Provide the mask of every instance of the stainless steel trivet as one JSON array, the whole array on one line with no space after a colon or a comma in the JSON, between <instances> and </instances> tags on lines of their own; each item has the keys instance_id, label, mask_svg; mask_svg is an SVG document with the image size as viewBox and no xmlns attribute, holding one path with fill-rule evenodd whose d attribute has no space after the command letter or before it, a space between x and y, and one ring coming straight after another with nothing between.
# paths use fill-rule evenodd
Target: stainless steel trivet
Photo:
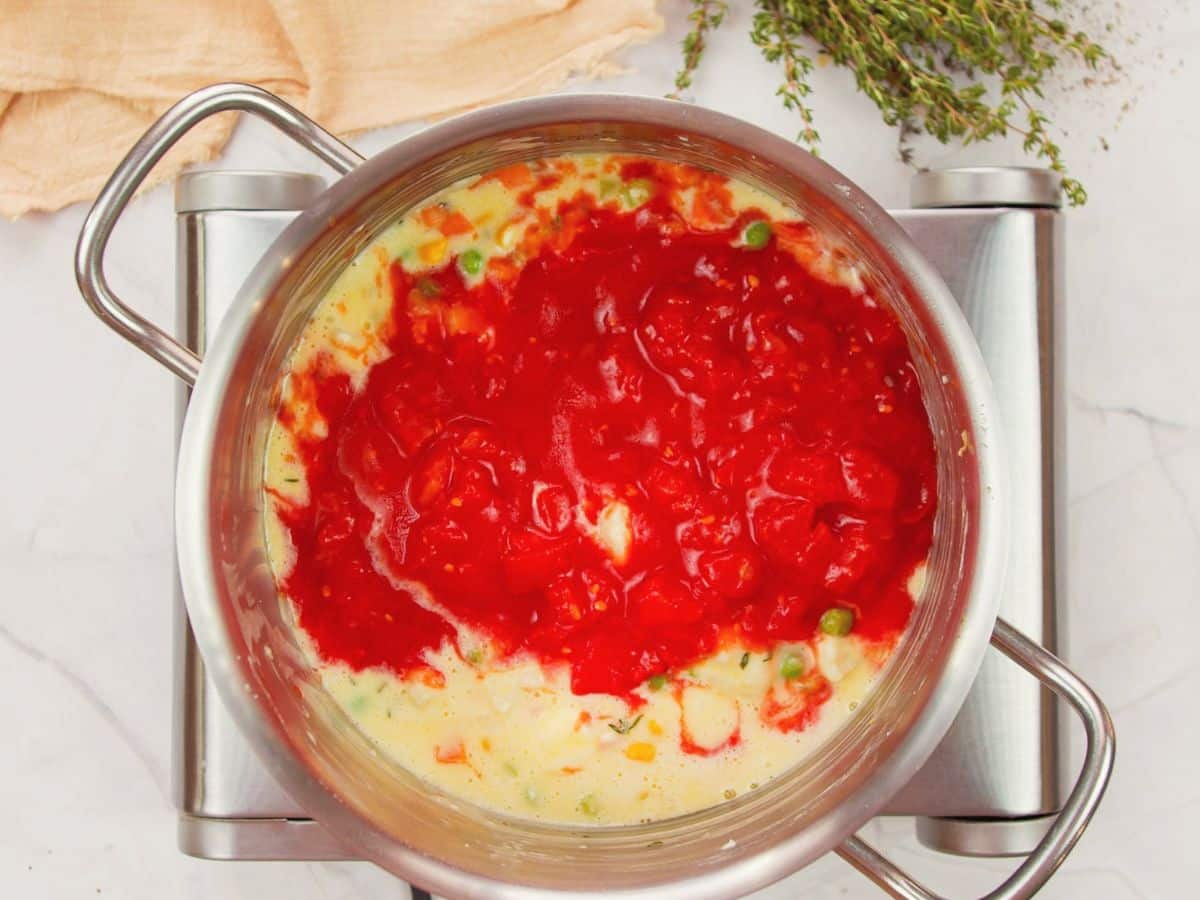
<instances>
[{"instance_id":1,"label":"stainless steel trivet","mask_svg":"<svg viewBox=\"0 0 1200 900\"><path fill-rule=\"evenodd\" d=\"M1012 470L1013 541L1001 617L1057 654L1061 652L1061 619L1064 488L1061 220L1056 176L1039 169L981 168L919 173L912 186L913 209L892 212L947 281L976 335L995 384ZM926 766L889 806L888 814L914 816L920 842L948 853L996 856L1028 854L1043 835L1064 801L1064 743L1053 694L995 651L988 658L954 726ZM212 859L341 859L346 853L282 791L258 762L224 710L197 651L176 586L174 794L179 813L178 844L187 854ZM178 335L200 354L251 268L286 224L325 187L321 178L296 173L223 171L185 174L177 184L178 242ZM179 388L179 422L187 402L187 389Z\"/></svg>"}]
</instances>

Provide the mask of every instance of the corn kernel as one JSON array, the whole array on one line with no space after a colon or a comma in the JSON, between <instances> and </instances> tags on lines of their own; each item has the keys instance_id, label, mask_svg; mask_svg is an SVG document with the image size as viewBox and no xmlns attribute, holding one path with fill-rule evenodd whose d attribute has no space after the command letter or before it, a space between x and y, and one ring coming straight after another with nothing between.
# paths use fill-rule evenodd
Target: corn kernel
<instances>
[{"instance_id":1,"label":"corn kernel","mask_svg":"<svg viewBox=\"0 0 1200 900\"><path fill-rule=\"evenodd\" d=\"M652 719L648 721L648 728L651 734L657 736L661 736L664 732L662 726L655 720Z\"/></svg>"},{"instance_id":2,"label":"corn kernel","mask_svg":"<svg viewBox=\"0 0 1200 900\"><path fill-rule=\"evenodd\" d=\"M656 748L652 744L645 742L633 742L625 750L625 756L631 760L648 763L654 761L656 754Z\"/></svg>"},{"instance_id":3,"label":"corn kernel","mask_svg":"<svg viewBox=\"0 0 1200 900\"><path fill-rule=\"evenodd\" d=\"M509 222L498 230L496 236L496 243L503 251L510 251L515 247L518 242L520 235L519 223L515 222Z\"/></svg>"},{"instance_id":4,"label":"corn kernel","mask_svg":"<svg viewBox=\"0 0 1200 900\"><path fill-rule=\"evenodd\" d=\"M448 240L444 237L440 237L418 247L418 254L421 260L426 263L432 265L439 263L445 258L448 247Z\"/></svg>"}]
</instances>

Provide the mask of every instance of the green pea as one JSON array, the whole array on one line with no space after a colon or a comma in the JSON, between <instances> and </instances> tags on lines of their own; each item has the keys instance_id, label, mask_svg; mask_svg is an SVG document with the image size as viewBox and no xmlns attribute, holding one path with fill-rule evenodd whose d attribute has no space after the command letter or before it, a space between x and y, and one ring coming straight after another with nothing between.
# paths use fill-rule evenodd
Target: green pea
<instances>
[{"instance_id":1,"label":"green pea","mask_svg":"<svg viewBox=\"0 0 1200 900\"><path fill-rule=\"evenodd\" d=\"M484 259L479 250L473 248L467 250L460 255L459 260L460 267L464 273L470 276L478 275L482 271Z\"/></svg>"},{"instance_id":2,"label":"green pea","mask_svg":"<svg viewBox=\"0 0 1200 900\"><path fill-rule=\"evenodd\" d=\"M846 635L851 631L854 624L854 613L849 609L837 607L832 607L824 612L819 621L819 629L827 635L840 636Z\"/></svg>"},{"instance_id":3,"label":"green pea","mask_svg":"<svg viewBox=\"0 0 1200 900\"><path fill-rule=\"evenodd\" d=\"M800 657L793 654L787 654L783 659L780 666L780 674L786 680L793 680L803 675L805 670L805 665L803 661Z\"/></svg>"},{"instance_id":4,"label":"green pea","mask_svg":"<svg viewBox=\"0 0 1200 900\"><path fill-rule=\"evenodd\" d=\"M581 799L578 805L579 810L584 814L591 817L597 817L599 813L599 805L595 794L588 794Z\"/></svg>"},{"instance_id":5,"label":"green pea","mask_svg":"<svg viewBox=\"0 0 1200 900\"><path fill-rule=\"evenodd\" d=\"M666 676L662 674L658 674L648 679L647 684L648 688L652 691L660 691L665 685L667 680Z\"/></svg>"},{"instance_id":6,"label":"green pea","mask_svg":"<svg viewBox=\"0 0 1200 900\"><path fill-rule=\"evenodd\" d=\"M637 207L645 203L653 196L654 188L653 183L646 179L634 179L626 184L621 190L620 196L625 205L632 208Z\"/></svg>"},{"instance_id":7,"label":"green pea","mask_svg":"<svg viewBox=\"0 0 1200 900\"><path fill-rule=\"evenodd\" d=\"M768 244L772 235L771 225L767 221L758 220L748 225L743 233L743 241L746 247L757 250L762 249Z\"/></svg>"}]
</instances>

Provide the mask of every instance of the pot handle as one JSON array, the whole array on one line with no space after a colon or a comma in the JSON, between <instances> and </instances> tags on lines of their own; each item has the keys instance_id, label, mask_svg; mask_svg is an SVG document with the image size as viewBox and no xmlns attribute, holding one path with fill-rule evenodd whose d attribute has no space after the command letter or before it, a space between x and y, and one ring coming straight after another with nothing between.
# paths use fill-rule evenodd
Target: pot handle
<instances>
[{"instance_id":1,"label":"pot handle","mask_svg":"<svg viewBox=\"0 0 1200 900\"><path fill-rule=\"evenodd\" d=\"M1057 819L1035 849L1003 883L985 896L984 900L1023 900L1036 894L1069 854L1087 826L1106 790L1114 761L1115 733L1108 711L1095 692L1057 657L1002 619L997 619L990 641L996 648L1068 702L1083 722L1086 738L1086 752L1080 775ZM838 854L892 896L909 900L937 900L938 896L918 882L860 838L852 835L837 848Z\"/></svg>"},{"instance_id":2,"label":"pot handle","mask_svg":"<svg viewBox=\"0 0 1200 900\"><path fill-rule=\"evenodd\" d=\"M200 367L199 357L157 326L128 307L109 287L103 268L104 253L113 228L127 204L148 173L172 145L199 122L218 112L239 111L257 115L344 175L363 161L362 156L283 100L256 86L238 83L210 85L187 96L168 109L135 144L106 183L84 221L76 249L75 264L77 282L87 304L104 323L190 385L195 383Z\"/></svg>"}]
</instances>

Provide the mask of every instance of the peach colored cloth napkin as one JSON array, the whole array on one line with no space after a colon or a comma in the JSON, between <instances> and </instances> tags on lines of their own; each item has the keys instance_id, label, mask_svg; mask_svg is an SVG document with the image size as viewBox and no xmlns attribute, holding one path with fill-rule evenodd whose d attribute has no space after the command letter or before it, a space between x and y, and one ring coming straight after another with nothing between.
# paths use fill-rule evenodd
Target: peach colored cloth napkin
<instances>
[{"instance_id":1,"label":"peach colored cloth napkin","mask_svg":"<svg viewBox=\"0 0 1200 900\"><path fill-rule=\"evenodd\" d=\"M284 97L329 129L342 135L409 119L431 117L497 100L549 90L573 74L593 75L604 71L606 57L621 46L656 35L663 28L653 0L192 0L184 4L155 0L38 0L0 0L0 214L13 217L32 210L51 210L94 196L119 160L160 113L189 91L217 81L252 81ZM193 131L156 167L155 180L172 176L188 163L213 159L229 138L235 119L222 114Z\"/></svg>"}]
</instances>

